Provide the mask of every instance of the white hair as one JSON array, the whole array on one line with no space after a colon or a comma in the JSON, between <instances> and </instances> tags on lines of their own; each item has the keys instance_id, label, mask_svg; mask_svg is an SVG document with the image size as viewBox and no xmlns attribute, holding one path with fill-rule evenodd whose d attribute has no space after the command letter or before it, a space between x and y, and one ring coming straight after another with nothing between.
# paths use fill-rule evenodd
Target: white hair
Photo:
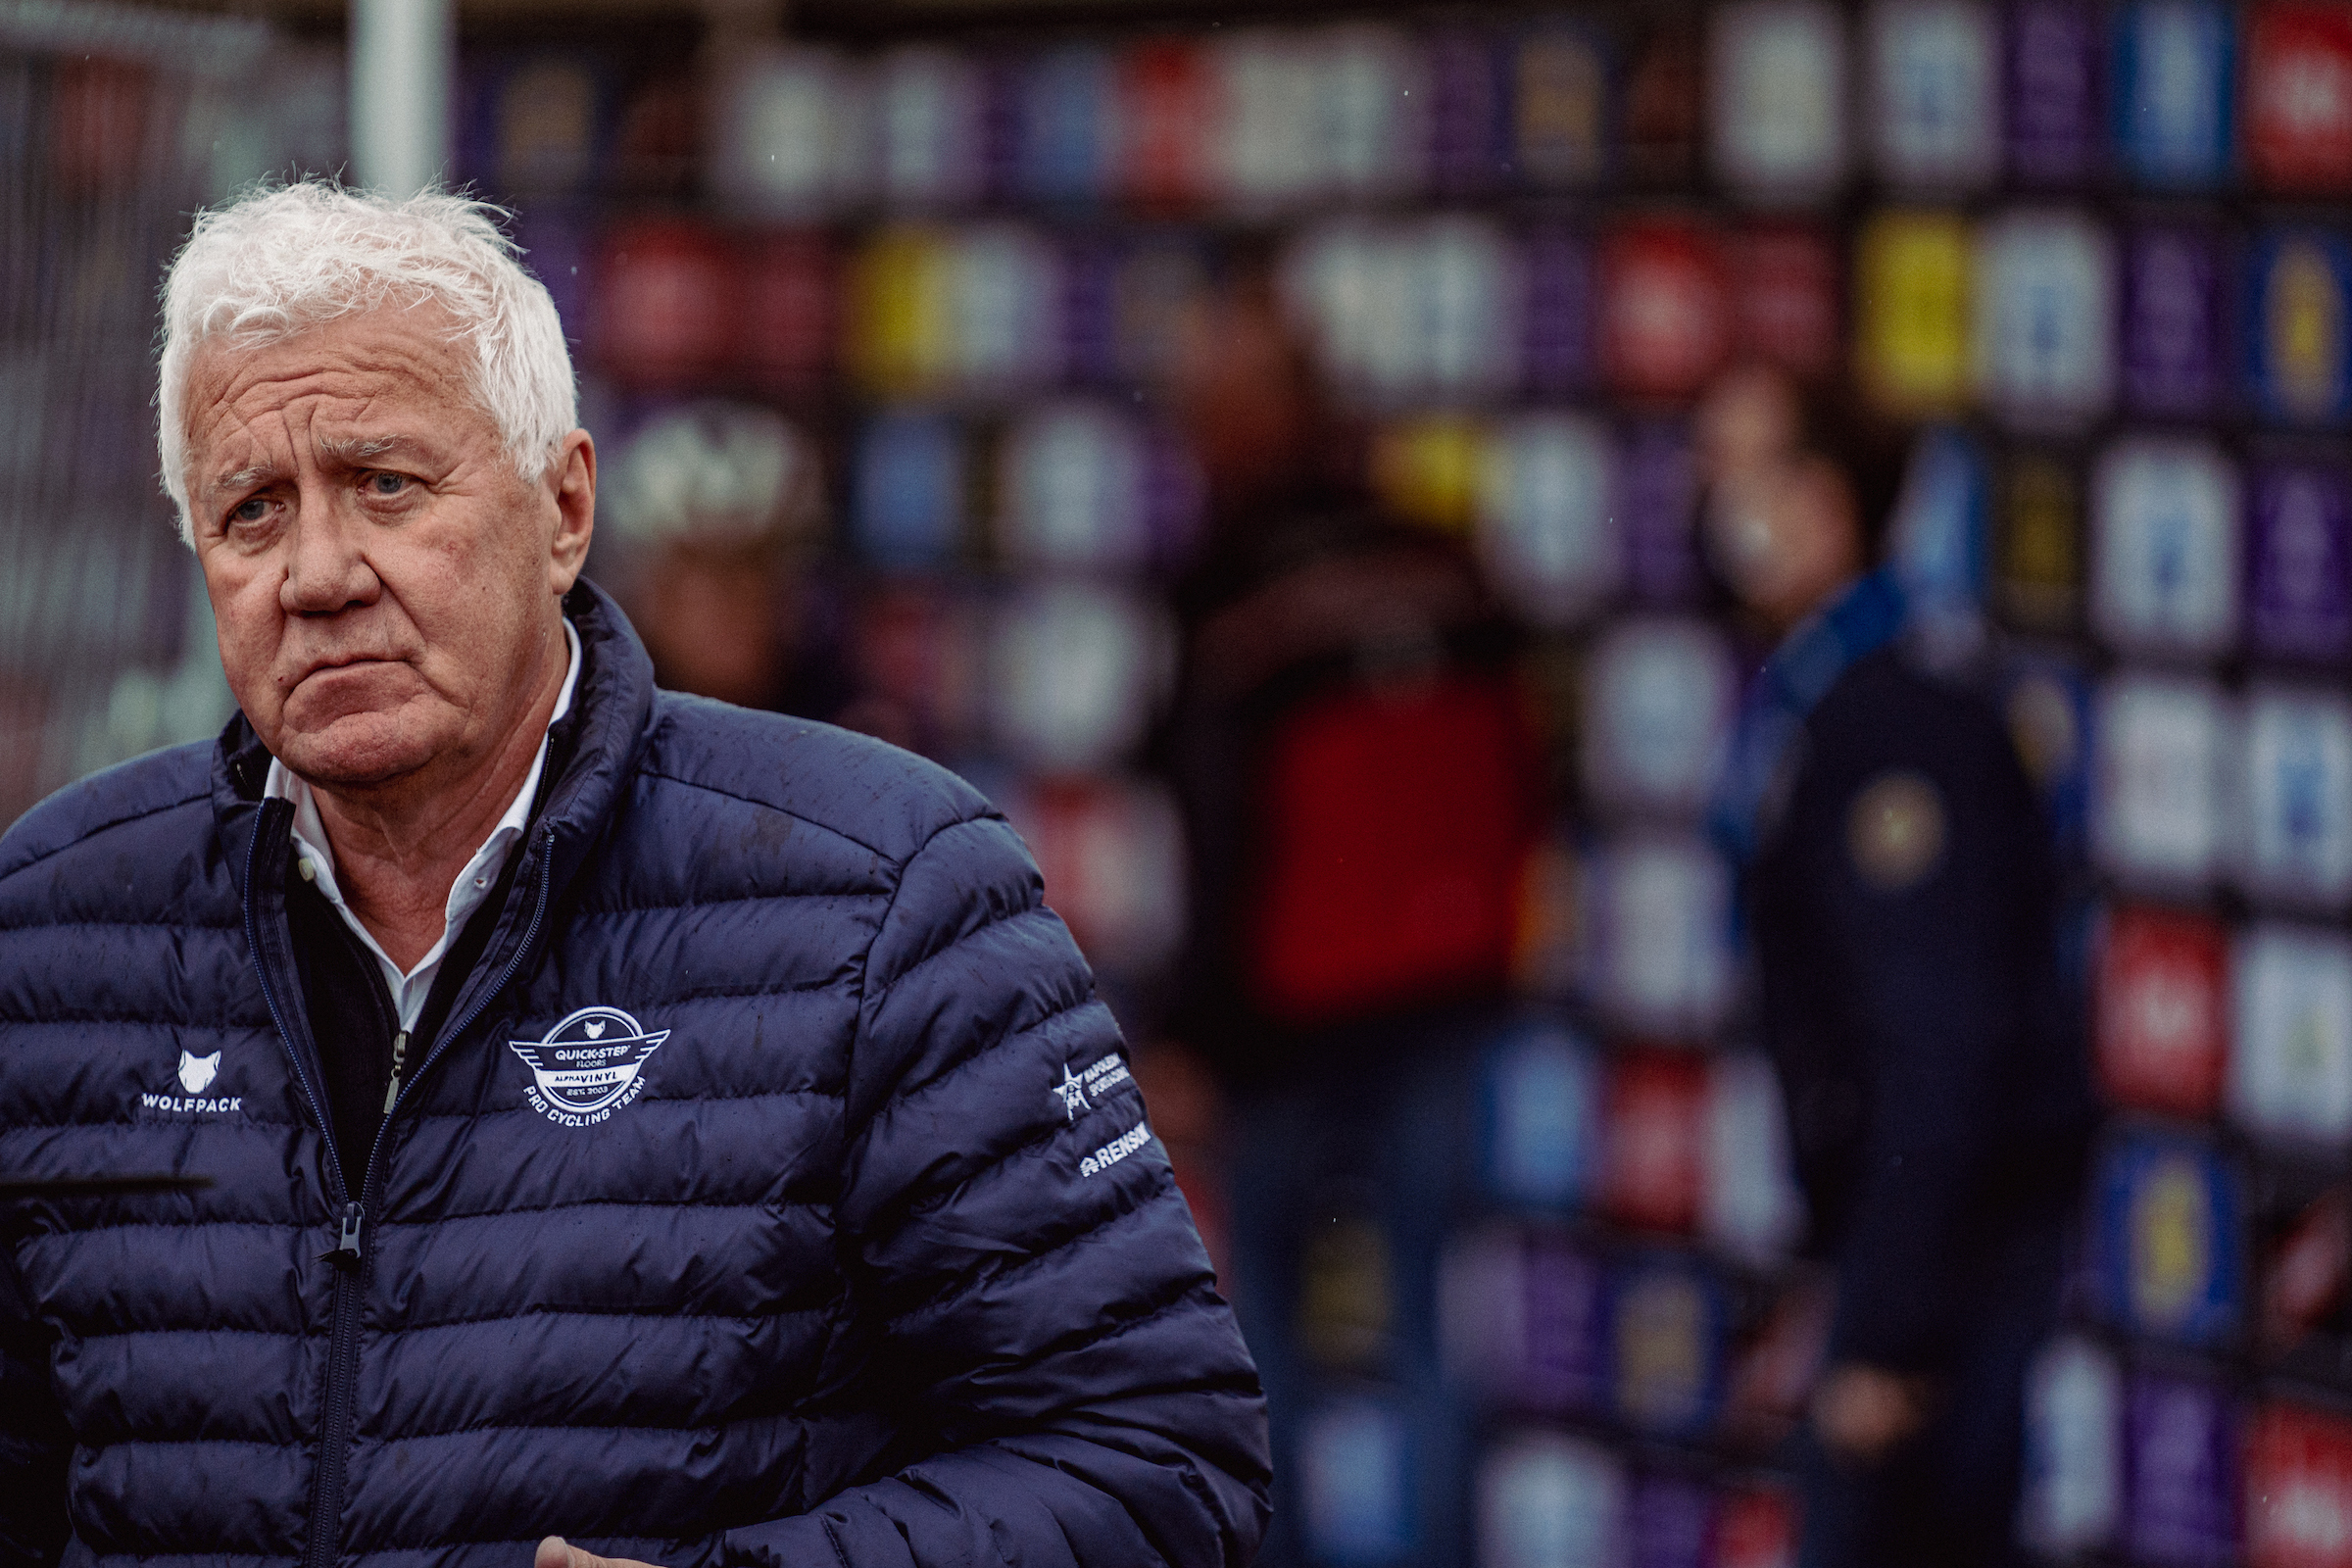
<instances>
[{"instance_id":1,"label":"white hair","mask_svg":"<svg viewBox=\"0 0 2352 1568\"><path fill-rule=\"evenodd\" d=\"M216 339L250 349L388 302L436 302L447 310L476 350L471 392L494 421L523 480L543 478L560 442L576 424L576 389L562 325L549 292L517 264L519 249L500 226L504 209L435 188L401 200L314 179L251 192L217 210L200 212L164 283L159 374L159 448L165 488L176 507L182 539L194 537L187 491L187 382L196 352Z\"/></svg>"}]
</instances>

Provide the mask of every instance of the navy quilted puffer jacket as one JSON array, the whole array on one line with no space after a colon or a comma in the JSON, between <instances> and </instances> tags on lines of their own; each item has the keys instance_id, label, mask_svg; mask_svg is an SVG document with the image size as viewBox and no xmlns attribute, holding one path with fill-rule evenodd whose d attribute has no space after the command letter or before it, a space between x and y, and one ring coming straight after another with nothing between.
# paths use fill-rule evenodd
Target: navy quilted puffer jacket
<instances>
[{"instance_id":1,"label":"navy quilted puffer jacket","mask_svg":"<svg viewBox=\"0 0 2352 1568\"><path fill-rule=\"evenodd\" d=\"M0 838L0 1176L187 1170L216 1181L196 1194L27 1200L0 1205L0 1564L166 1558L179 1564L524 1568L539 1535L675 1567L1247 1564L1262 1530L1267 1464L1258 1382L1124 1066L1117 1031L1014 833L968 786L913 757L835 729L657 692L645 655L610 601L582 586L566 605L585 646L577 730L524 847L488 949L409 1075L365 1169L342 1167L326 1130L318 1055L287 947L288 807L260 800L267 759L240 720L218 747L165 752L68 788Z\"/></svg>"}]
</instances>

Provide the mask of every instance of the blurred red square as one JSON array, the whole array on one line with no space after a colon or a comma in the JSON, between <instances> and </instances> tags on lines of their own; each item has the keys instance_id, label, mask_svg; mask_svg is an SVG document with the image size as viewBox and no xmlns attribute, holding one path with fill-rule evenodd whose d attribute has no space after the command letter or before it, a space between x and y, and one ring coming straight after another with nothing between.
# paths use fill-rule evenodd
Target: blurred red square
<instances>
[{"instance_id":1,"label":"blurred red square","mask_svg":"<svg viewBox=\"0 0 2352 1568\"><path fill-rule=\"evenodd\" d=\"M1838 363L1839 353L1838 270L1837 246L1828 234L1812 227L1775 224L1752 227L1736 237L1732 250L1739 345L1740 354L1780 366L1800 376L1822 375Z\"/></svg>"},{"instance_id":2,"label":"blurred red square","mask_svg":"<svg viewBox=\"0 0 2352 1568\"><path fill-rule=\"evenodd\" d=\"M765 389L787 391L813 389L827 369L832 334L832 273L829 254L821 236L802 233L779 233L750 237L741 246L742 331L736 345L745 376Z\"/></svg>"},{"instance_id":3,"label":"blurred red square","mask_svg":"<svg viewBox=\"0 0 2352 1568\"><path fill-rule=\"evenodd\" d=\"M2193 1117L2212 1115L2219 1102L2228 1053L2227 938L2216 922L2193 914L2128 906L2112 913L2099 961L2095 1005L2097 1058L2102 1084L2115 1102L2128 1106Z\"/></svg>"},{"instance_id":4,"label":"blurred red square","mask_svg":"<svg viewBox=\"0 0 2352 1568\"><path fill-rule=\"evenodd\" d=\"M2267 1403L2258 1410L2246 1440L2246 1561L2249 1568L2352 1568L2352 1423L2341 1417L2283 1403Z\"/></svg>"},{"instance_id":5,"label":"blurred red square","mask_svg":"<svg viewBox=\"0 0 2352 1568\"><path fill-rule=\"evenodd\" d=\"M1784 1493L1756 1488L1727 1494L1719 1514L1714 1550L1710 1560L1713 1568L1793 1568L1796 1558L1797 1511L1793 1500Z\"/></svg>"},{"instance_id":6,"label":"blurred red square","mask_svg":"<svg viewBox=\"0 0 2352 1568\"><path fill-rule=\"evenodd\" d=\"M52 159L59 184L74 193L128 188L138 181L145 145L146 112L156 87L151 72L140 66L86 55L60 61L55 72L52 105Z\"/></svg>"},{"instance_id":7,"label":"blurred red square","mask_svg":"<svg viewBox=\"0 0 2352 1568\"><path fill-rule=\"evenodd\" d=\"M1046 899L1094 966L1117 974L1147 973L1170 959L1182 936L1186 894L1182 844L1175 804L1152 786L1101 777L1069 776L1034 782L1005 801L1006 813L1029 846L1044 880Z\"/></svg>"},{"instance_id":8,"label":"blurred red square","mask_svg":"<svg viewBox=\"0 0 2352 1568\"><path fill-rule=\"evenodd\" d=\"M2257 7L2249 26L2246 83L2246 148L2254 178L2274 190L2304 192L2336 192L2352 189L2352 6L2291 3Z\"/></svg>"},{"instance_id":9,"label":"blurred red square","mask_svg":"<svg viewBox=\"0 0 2352 1568\"><path fill-rule=\"evenodd\" d=\"M1638 398L1686 399L1695 395L1726 362L1733 342L1733 313L1720 241L1711 230L1678 219L1649 219L1622 225L1603 240L1599 261L1600 364L1609 385L1621 393Z\"/></svg>"},{"instance_id":10,"label":"blurred red square","mask_svg":"<svg viewBox=\"0 0 2352 1568\"><path fill-rule=\"evenodd\" d=\"M1522 693L1512 681L1464 670L1400 690L1352 685L1304 700L1284 716L1265 746L1254 809L1260 837L1247 936L1247 964L1259 1004L1288 1022L1317 1022L1436 997L1494 993L1509 975L1519 889L1541 824L1529 782L1535 751Z\"/></svg>"},{"instance_id":11,"label":"blurred red square","mask_svg":"<svg viewBox=\"0 0 2352 1568\"><path fill-rule=\"evenodd\" d=\"M595 339L600 365L616 379L638 387L667 388L703 379L730 362L741 321L736 299L735 260L727 243L704 224L683 220L659 220L623 224L607 233L600 267Z\"/></svg>"},{"instance_id":12,"label":"blurred red square","mask_svg":"<svg viewBox=\"0 0 2352 1568\"><path fill-rule=\"evenodd\" d=\"M1611 1064L1607 1092L1602 1200L1611 1217L1638 1228L1686 1233L1694 1227L1699 1210L1704 1152L1704 1110L1708 1078L1705 1058L1687 1053L1643 1049L1620 1054Z\"/></svg>"},{"instance_id":13,"label":"blurred red square","mask_svg":"<svg viewBox=\"0 0 2352 1568\"><path fill-rule=\"evenodd\" d=\"M1151 208L1182 207L1199 202L1207 194L1211 139L1211 74L1200 46L1177 38L1144 42L1125 53L1117 72L1122 132L1121 182L1128 197Z\"/></svg>"}]
</instances>

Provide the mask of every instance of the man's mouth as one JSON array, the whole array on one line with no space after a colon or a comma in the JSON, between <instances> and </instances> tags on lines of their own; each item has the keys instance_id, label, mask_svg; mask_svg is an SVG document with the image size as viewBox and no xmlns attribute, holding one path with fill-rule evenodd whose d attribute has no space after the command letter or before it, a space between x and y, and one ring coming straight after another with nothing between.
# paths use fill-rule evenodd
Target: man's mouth
<instances>
[{"instance_id":1,"label":"man's mouth","mask_svg":"<svg viewBox=\"0 0 2352 1568\"><path fill-rule=\"evenodd\" d=\"M318 661L310 664L295 677L289 686L298 686L313 678L348 672L358 672L392 663L397 662L380 656L353 655Z\"/></svg>"}]
</instances>

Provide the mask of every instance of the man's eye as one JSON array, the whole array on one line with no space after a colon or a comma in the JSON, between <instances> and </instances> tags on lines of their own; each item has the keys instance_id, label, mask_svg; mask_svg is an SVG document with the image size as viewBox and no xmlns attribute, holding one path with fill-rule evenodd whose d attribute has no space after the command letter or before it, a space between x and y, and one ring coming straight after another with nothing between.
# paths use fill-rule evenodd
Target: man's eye
<instances>
[{"instance_id":1,"label":"man's eye","mask_svg":"<svg viewBox=\"0 0 2352 1568\"><path fill-rule=\"evenodd\" d=\"M230 514L232 520L247 523L260 521L268 514L269 501L258 496L240 503Z\"/></svg>"},{"instance_id":2,"label":"man's eye","mask_svg":"<svg viewBox=\"0 0 2352 1568\"><path fill-rule=\"evenodd\" d=\"M371 494L388 497L401 494L411 483L409 476L396 472L378 471L368 475L366 481L367 487Z\"/></svg>"}]
</instances>

